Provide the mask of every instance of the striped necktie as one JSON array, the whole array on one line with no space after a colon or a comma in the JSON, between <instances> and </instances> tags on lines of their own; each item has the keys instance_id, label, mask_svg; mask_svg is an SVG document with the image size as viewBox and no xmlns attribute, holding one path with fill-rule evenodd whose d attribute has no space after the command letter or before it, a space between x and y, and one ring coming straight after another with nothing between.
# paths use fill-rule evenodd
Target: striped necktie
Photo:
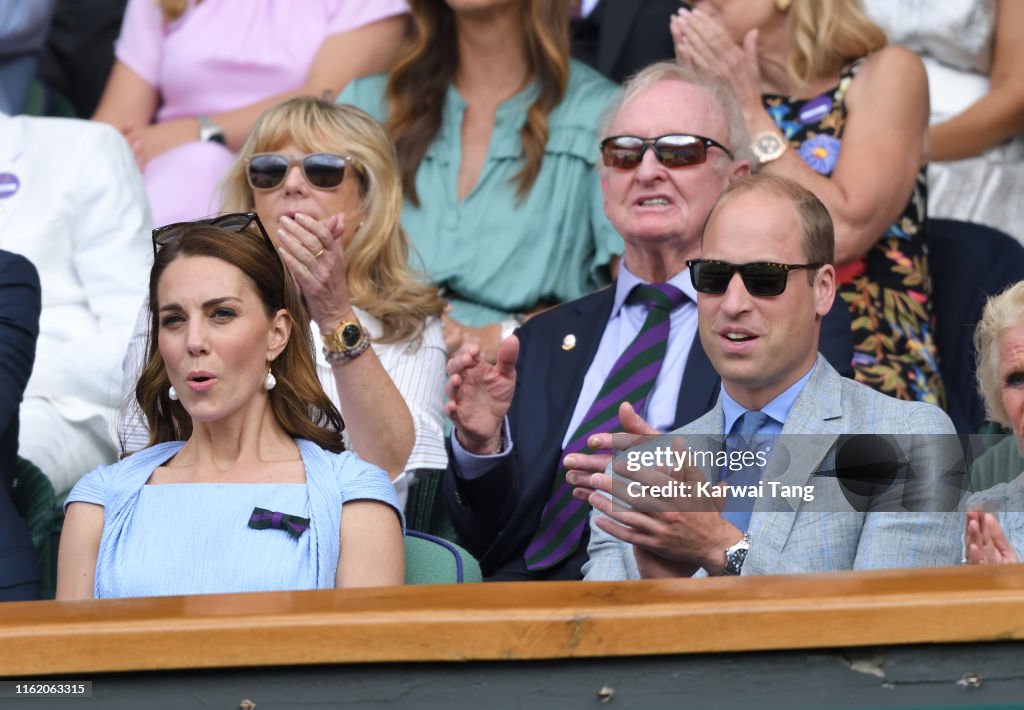
<instances>
[{"instance_id":1,"label":"striped necktie","mask_svg":"<svg viewBox=\"0 0 1024 710\"><path fill-rule=\"evenodd\" d=\"M762 427L772 419L763 412L754 410L745 412L733 425L732 434L728 439L727 443L734 456L766 450L770 447L769 436L757 436ZM748 528L756 498L750 496L738 497L730 496L726 500L721 516L740 530L745 532ZM759 483L764 473L764 468L755 462L748 466L744 466L741 470L728 472L723 470L720 479L732 486L753 486Z\"/></svg>"},{"instance_id":2,"label":"striped necktie","mask_svg":"<svg viewBox=\"0 0 1024 710\"><path fill-rule=\"evenodd\" d=\"M593 453L586 443L592 434L622 430L617 408L624 401L631 401L636 411L642 412L665 355L670 325L670 312L689 299L683 292L669 283L649 285L636 285L630 293L627 302L644 304L648 309L648 314L639 332L614 364L603 386L562 452L552 494L545 507L536 533L525 551L526 567L531 570L549 569L571 555L579 545L590 508L586 503L572 497L572 487L565 481L566 469L562 462L569 453Z\"/></svg>"}]
</instances>

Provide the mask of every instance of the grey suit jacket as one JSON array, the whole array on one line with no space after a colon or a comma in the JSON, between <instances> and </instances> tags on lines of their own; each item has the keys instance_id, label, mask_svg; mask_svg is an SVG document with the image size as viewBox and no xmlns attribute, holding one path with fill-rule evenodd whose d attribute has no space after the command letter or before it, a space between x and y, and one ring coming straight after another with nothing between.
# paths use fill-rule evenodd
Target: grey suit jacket
<instances>
[{"instance_id":1,"label":"grey suit jacket","mask_svg":"<svg viewBox=\"0 0 1024 710\"><path fill-rule=\"evenodd\" d=\"M841 376L819 355L815 371L792 407L768 463L763 480L789 485L814 485L814 502L805 502L801 497L759 497L754 505L749 528L752 544L741 571L743 575L793 573L956 564L960 561L962 517L956 512L966 485L963 458L950 418L939 408L926 403L899 401ZM835 475L837 442L842 434L896 434L898 460L916 474L911 481L891 486L865 504L854 500ZM586 580L616 580L640 578L631 546L607 534L593 523L601 513L592 512L589 559L583 569ZM691 450L722 450L724 445L722 400L706 415L666 437L682 435Z\"/></svg>"}]
</instances>

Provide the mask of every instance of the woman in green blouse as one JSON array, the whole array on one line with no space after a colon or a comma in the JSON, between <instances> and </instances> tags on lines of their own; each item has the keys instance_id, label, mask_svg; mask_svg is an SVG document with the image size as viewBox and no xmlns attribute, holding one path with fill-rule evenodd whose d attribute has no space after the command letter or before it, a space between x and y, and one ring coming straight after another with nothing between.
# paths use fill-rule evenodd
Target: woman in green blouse
<instances>
[{"instance_id":1,"label":"woman in green blouse","mask_svg":"<svg viewBox=\"0 0 1024 710\"><path fill-rule=\"evenodd\" d=\"M421 257L423 269L443 291L452 308L445 325L447 345L451 353L467 340L476 340L492 358L502 337L510 334L519 318L554 304L580 296L608 282L622 243L604 215L597 170L597 124L617 87L586 66L569 59L568 4L563 0L410 0L415 26L391 74L370 77L350 83L338 101L359 106L383 122L397 147L405 192L403 223Z\"/></svg>"}]
</instances>

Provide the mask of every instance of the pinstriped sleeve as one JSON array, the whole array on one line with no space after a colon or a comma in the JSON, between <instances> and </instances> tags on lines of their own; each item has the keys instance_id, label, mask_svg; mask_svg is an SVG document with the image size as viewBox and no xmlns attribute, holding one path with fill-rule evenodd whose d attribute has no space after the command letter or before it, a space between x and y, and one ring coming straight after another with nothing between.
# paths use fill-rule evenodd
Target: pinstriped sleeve
<instances>
[{"instance_id":1,"label":"pinstriped sleeve","mask_svg":"<svg viewBox=\"0 0 1024 710\"><path fill-rule=\"evenodd\" d=\"M405 466L405 473L423 469L444 470L447 466L447 457L444 444L444 429L443 416L446 354L440 320L432 317L425 326L421 343L404 346L394 357L389 357L384 365L408 407L414 423L415 441L413 449Z\"/></svg>"}]
</instances>

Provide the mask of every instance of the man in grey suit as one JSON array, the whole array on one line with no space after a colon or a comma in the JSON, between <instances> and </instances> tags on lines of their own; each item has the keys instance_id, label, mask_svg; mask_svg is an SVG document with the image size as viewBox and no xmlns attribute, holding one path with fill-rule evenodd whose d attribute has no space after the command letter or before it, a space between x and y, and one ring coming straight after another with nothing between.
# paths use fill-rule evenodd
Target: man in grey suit
<instances>
[{"instance_id":1,"label":"man in grey suit","mask_svg":"<svg viewBox=\"0 0 1024 710\"><path fill-rule=\"evenodd\" d=\"M698 331L702 345L723 382L718 403L708 414L662 439L675 438L670 454L667 446L628 451L616 460L613 474L598 473L602 458L593 456L586 465L567 474L577 496L594 506L585 579L599 580L702 575L787 573L954 564L960 560L958 501L962 459L951 422L942 410L929 404L896 400L838 375L817 352L820 322L835 298L834 239L832 221L820 201L800 185L785 178L763 174L737 180L725 190L708 217L702 241L702 258L688 262L698 298ZM592 438L592 449L620 449L639 442L628 434L602 435ZM702 468L694 463L696 452L725 456ZM633 434L655 433L635 426ZM870 480L886 473L888 481Z\"/></svg>"}]
</instances>

